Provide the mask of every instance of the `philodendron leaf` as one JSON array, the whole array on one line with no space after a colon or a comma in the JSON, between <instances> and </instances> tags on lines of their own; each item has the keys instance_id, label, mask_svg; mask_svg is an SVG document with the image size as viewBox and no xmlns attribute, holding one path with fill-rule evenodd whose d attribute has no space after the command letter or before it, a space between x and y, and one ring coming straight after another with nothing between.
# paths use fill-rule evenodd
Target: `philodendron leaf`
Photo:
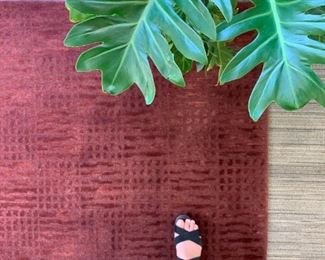
<instances>
[{"instance_id":1,"label":"philodendron leaf","mask_svg":"<svg viewBox=\"0 0 325 260\"><path fill-rule=\"evenodd\" d=\"M217 28L218 40L228 40L249 31L256 30L258 34L254 41L242 49L228 64L222 74L221 81L226 82L241 78L259 64L264 63L263 70L250 97L249 106L249 111L253 120L258 120L267 107L274 101L285 110L295 110L301 108L311 100L315 100L325 107L325 85L312 69L312 64L325 64L325 44L313 39L308 35L323 35L325 31L325 16L318 14L307 14L308 10L324 5L324 0L252 0L255 6L235 16L229 24L223 23Z\"/></svg>"},{"instance_id":2,"label":"philodendron leaf","mask_svg":"<svg viewBox=\"0 0 325 260\"><path fill-rule=\"evenodd\" d=\"M320 7L313 9L310 10L306 13L312 14L325 15L325 2L324 5ZM325 43L325 32L322 33L324 34L318 35L310 35L311 38L321 42Z\"/></svg>"},{"instance_id":3,"label":"philodendron leaf","mask_svg":"<svg viewBox=\"0 0 325 260\"><path fill-rule=\"evenodd\" d=\"M208 52L209 62L207 66L206 67L207 70L210 70L214 68L214 67L218 67L219 69L219 74L218 79L220 80L221 73L222 73L225 67L234 55L233 56L234 52L233 49L228 46L226 42L209 42L208 45Z\"/></svg>"},{"instance_id":4,"label":"philodendron leaf","mask_svg":"<svg viewBox=\"0 0 325 260\"><path fill-rule=\"evenodd\" d=\"M83 21L87 19L88 19L93 16L93 15L81 13L81 12L71 7L66 3L65 5L67 9L69 12L69 18L71 22L76 23Z\"/></svg>"},{"instance_id":5,"label":"philodendron leaf","mask_svg":"<svg viewBox=\"0 0 325 260\"><path fill-rule=\"evenodd\" d=\"M234 7L234 1L232 0L209 0L212 2L217 6L224 16L227 22L230 22L232 20Z\"/></svg>"},{"instance_id":6,"label":"philodendron leaf","mask_svg":"<svg viewBox=\"0 0 325 260\"><path fill-rule=\"evenodd\" d=\"M204 36L204 40L207 52L208 60L208 64L206 65L199 64L197 67L198 70L206 69L208 71L215 67L219 67L219 72L218 79L219 81L221 73L226 65L231 59L234 55L234 50L230 47L228 42L216 41L212 41ZM219 9L213 4L213 0L211 0L207 6L214 20L217 25L224 21L225 18L220 9ZM236 1L233 0L228 2L231 5L236 6ZM231 15L234 11L236 10L232 10Z\"/></svg>"},{"instance_id":7,"label":"philodendron leaf","mask_svg":"<svg viewBox=\"0 0 325 260\"><path fill-rule=\"evenodd\" d=\"M65 40L65 45L73 47L96 43L100 44L80 54L76 67L78 71L102 70L102 85L103 91L114 95L119 94L126 90L134 83L138 86L145 98L147 104L151 104L155 95L155 89L152 72L148 58L152 60L161 74L173 83L180 86L184 86L184 81L182 73L176 63L165 35L170 39L178 50L187 58L202 63L206 63L207 59L203 43L197 32L184 22L175 11L175 5L180 8L195 29L211 38L215 37L215 25L211 16L201 0L76 0L67 0L67 5L82 13L95 15L94 16L74 26L68 34Z\"/></svg>"},{"instance_id":8,"label":"philodendron leaf","mask_svg":"<svg viewBox=\"0 0 325 260\"><path fill-rule=\"evenodd\" d=\"M234 55L234 51L228 46L228 42L223 42L212 40L205 36L201 34L207 54L208 62L207 64L196 63L196 70L199 71L205 69L208 71L216 67L220 68L219 69L219 74ZM181 69L184 74L190 72L193 68L193 61L186 58L174 47L171 49L175 56L175 60L177 64ZM209 0L207 7L214 20L215 24L218 24L225 20L225 19L221 12L216 5L212 3L212 0ZM183 16L182 11L178 11L179 15Z\"/></svg>"},{"instance_id":9,"label":"philodendron leaf","mask_svg":"<svg viewBox=\"0 0 325 260\"><path fill-rule=\"evenodd\" d=\"M171 50L174 55L174 58L176 63L182 72L184 74L185 74L191 71L193 66L193 61L184 57L175 47L176 46L172 46Z\"/></svg>"}]
</instances>

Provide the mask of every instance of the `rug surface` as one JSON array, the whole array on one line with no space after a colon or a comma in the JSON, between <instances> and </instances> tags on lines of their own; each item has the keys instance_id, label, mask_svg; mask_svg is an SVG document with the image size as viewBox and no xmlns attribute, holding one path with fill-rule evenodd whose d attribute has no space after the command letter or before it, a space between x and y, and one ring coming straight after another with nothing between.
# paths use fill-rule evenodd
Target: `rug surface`
<instances>
[{"instance_id":1,"label":"rug surface","mask_svg":"<svg viewBox=\"0 0 325 260\"><path fill-rule=\"evenodd\" d=\"M134 88L119 97L112 97L101 92L98 73L79 74L74 71L74 64L79 51L63 47L63 39L70 26L63 3L10 3L2 2L0 18L0 244L0 259L59 259L83 260L110 259L119 260L152 259L175 259L172 232L173 219L180 213L186 212L198 221L204 238L204 251L202 259L221 260L250 260L265 259L267 235L267 116L255 125L249 118L247 112L247 101L258 72L254 71L244 79L223 87L216 86L216 73L189 74L186 79L188 84L187 89L179 89L157 76L157 98L152 106L146 107L138 90Z\"/></svg>"}]
</instances>

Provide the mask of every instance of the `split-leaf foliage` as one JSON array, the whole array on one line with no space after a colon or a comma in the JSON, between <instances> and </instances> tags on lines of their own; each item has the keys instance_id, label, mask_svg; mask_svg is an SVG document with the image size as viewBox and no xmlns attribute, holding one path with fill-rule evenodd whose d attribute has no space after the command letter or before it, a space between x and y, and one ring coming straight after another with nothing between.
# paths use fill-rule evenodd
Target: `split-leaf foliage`
<instances>
[{"instance_id":1,"label":"split-leaf foliage","mask_svg":"<svg viewBox=\"0 0 325 260\"><path fill-rule=\"evenodd\" d=\"M315 100L325 107L325 84L313 70L313 64L325 64L325 9L323 0L251 0L253 6L242 12L237 12L237 1L230 0L97 0L67 0L66 5L70 13L70 20L75 23L65 39L65 45L72 47L88 45L93 46L81 54L75 67L79 71L101 70L103 91L115 95L122 93L134 84L141 90L147 104L151 104L155 96L155 87L150 60L163 77L179 87L185 87L183 74L191 70L194 62L198 70L219 67L219 82L223 84L241 78L258 65L262 65L262 72L252 92L249 102L249 112L253 120L258 120L269 105L274 102L286 110L295 110L301 108L311 100ZM256 31L256 38L236 53L228 45L233 39L250 31Z\"/></svg>"}]
</instances>

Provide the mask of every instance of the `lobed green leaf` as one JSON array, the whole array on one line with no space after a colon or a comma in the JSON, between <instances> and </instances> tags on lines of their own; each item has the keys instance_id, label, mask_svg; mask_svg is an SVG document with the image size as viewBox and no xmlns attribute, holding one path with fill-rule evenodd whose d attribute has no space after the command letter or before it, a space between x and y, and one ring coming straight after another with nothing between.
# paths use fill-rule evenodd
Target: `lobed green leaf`
<instances>
[{"instance_id":1,"label":"lobed green leaf","mask_svg":"<svg viewBox=\"0 0 325 260\"><path fill-rule=\"evenodd\" d=\"M325 14L308 14L309 10L320 7L325 4L323 0L252 0L255 6L234 16L230 23L223 23L217 27L218 34L217 39L222 41L229 40L249 31L256 30L258 34L254 40L235 55L228 64L221 75L221 82L227 82L241 78L259 64L264 64L262 72L255 86L249 101L249 111L253 120L258 120L267 107L273 102L287 110L295 110L301 108L311 100L315 100L325 107L325 85L313 70L312 64L325 64L325 44L314 39L309 35L325 35Z\"/></svg>"},{"instance_id":2,"label":"lobed green leaf","mask_svg":"<svg viewBox=\"0 0 325 260\"><path fill-rule=\"evenodd\" d=\"M65 39L65 46L74 47L97 43L98 45L89 49L80 55L76 65L77 71L85 71L100 70L102 74L102 85L103 91L114 95L122 93L135 83L144 95L147 104L152 104L155 94L155 87L149 61L149 57L163 76L176 85L181 86L185 84L181 70L176 63L167 37L182 55L187 59L206 64L207 60L203 42L198 33L204 34L208 37L215 38L216 33L213 19L204 4L199 0L123 0L119 1L107 0L67 0L67 6L83 14L91 14L90 18L83 20L72 28ZM183 12L195 30L186 23L175 10L175 5Z\"/></svg>"}]
</instances>

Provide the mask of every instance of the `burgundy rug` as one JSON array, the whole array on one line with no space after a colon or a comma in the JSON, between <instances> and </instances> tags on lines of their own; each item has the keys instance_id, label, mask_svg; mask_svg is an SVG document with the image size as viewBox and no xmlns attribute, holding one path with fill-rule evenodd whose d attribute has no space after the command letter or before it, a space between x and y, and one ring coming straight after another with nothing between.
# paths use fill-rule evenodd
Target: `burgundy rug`
<instances>
[{"instance_id":1,"label":"burgundy rug","mask_svg":"<svg viewBox=\"0 0 325 260\"><path fill-rule=\"evenodd\" d=\"M98 73L79 74L74 71L74 64L79 51L63 48L63 39L70 26L63 3L37 3L1 2L0 29L0 258L6 260L14 259L93 260L102 259L115 260L158 259L166 260L175 258L172 234L172 224L177 214L186 212L199 221L204 239L204 254L202 259L221 260L266 259L267 232L267 116L255 125L247 116L247 101L258 72L254 71L244 79L223 87L214 86L216 81L215 71L207 76L203 73L187 75L187 89L178 89L157 76L157 97L153 105L148 108L136 87L119 97L111 97L102 93Z\"/></svg>"}]
</instances>

